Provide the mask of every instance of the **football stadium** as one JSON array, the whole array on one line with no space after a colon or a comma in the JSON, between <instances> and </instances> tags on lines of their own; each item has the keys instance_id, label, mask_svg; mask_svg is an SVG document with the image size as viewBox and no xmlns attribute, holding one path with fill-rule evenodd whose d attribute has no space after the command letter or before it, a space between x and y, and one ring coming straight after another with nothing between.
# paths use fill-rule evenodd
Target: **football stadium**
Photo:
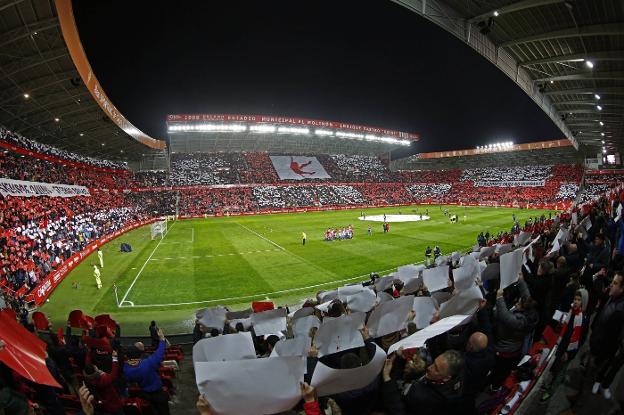
<instances>
[{"instance_id":1,"label":"football stadium","mask_svg":"<svg viewBox=\"0 0 624 415\"><path fill-rule=\"evenodd\" d=\"M620 153L624 137L624 3L614 0L412 0L355 4L310 6L268 2L261 6L154 3L92 3L85 0L0 0L0 343L0 407L5 414L216 415L306 414L400 415L622 413L624 409L624 173ZM406 49L412 38L394 46L356 30L362 19L388 20L381 31L421 30L427 40L417 66ZM308 65L319 70L317 46L330 68L316 85ZM329 90L346 81L347 98L331 100L320 85L326 82ZM425 49L443 61L444 71L427 68ZM417 71L417 85L399 82L402 71ZM420 96L408 104L391 85ZM264 78L267 62L285 71ZM246 86L247 71L256 71L253 89ZM322 28L306 32L307 25L324 18ZM452 87L433 81L438 76L453 78ZM518 124L531 136L513 138ZM492 123L512 133L488 133ZM219 18L206 27L201 13ZM389 73L377 79L379 61ZM157 28L148 42L144 28ZM476 83L480 96L469 96ZM486 76L475 65L487 65ZM268 56L273 48L284 56Z\"/></svg>"}]
</instances>

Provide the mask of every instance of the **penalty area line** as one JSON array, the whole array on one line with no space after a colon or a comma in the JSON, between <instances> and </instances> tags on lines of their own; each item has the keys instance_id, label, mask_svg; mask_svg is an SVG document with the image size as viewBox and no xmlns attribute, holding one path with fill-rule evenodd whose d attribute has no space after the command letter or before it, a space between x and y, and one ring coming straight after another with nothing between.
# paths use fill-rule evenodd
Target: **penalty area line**
<instances>
[{"instance_id":1,"label":"penalty area line","mask_svg":"<svg viewBox=\"0 0 624 415\"><path fill-rule=\"evenodd\" d=\"M238 222L234 222L249 232L257 236L267 242L273 245L283 251L285 251L285 248L284 248L278 244L267 238L255 231L243 225Z\"/></svg>"},{"instance_id":2,"label":"penalty area line","mask_svg":"<svg viewBox=\"0 0 624 415\"><path fill-rule=\"evenodd\" d=\"M124 307L124 304L127 303L132 307L136 307L132 301L127 301L126 299L128 295L137 281L146 266L160 245L164 240L168 234L170 230L174 227L177 222L174 222L172 226L168 230L158 243L144 263L135 277L130 286L122 298L117 307Z\"/></svg>"}]
</instances>

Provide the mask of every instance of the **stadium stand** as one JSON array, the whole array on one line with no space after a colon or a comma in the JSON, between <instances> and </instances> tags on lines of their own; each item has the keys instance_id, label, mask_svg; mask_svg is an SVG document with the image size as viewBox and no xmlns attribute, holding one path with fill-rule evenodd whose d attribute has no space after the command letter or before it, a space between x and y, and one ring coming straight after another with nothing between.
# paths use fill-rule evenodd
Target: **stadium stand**
<instances>
[{"instance_id":1,"label":"stadium stand","mask_svg":"<svg viewBox=\"0 0 624 415\"><path fill-rule=\"evenodd\" d=\"M62 388L43 393L37 383L15 384L26 396L49 412L74 413L82 405L75 392L82 379L92 387L98 410L121 410L125 413L149 413L151 407L172 399L180 392L177 385L185 354L178 346L161 347L158 330L151 332L153 347L128 344L122 347L118 324L100 316L70 315L71 326L88 331L79 337L71 329L59 335L45 329L50 325L45 315L32 313L29 319L28 304L36 286L97 240L153 218L179 213L182 218L215 214L259 213L265 210L438 202L485 203L528 203L535 205L563 202L569 204L576 197L583 172L577 165L494 167L437 171L390 172L380 161L370 170L360 167L350 170L343 165L344 156L317 155L332 177L332 182L295 183L278 180L267 153L206 154L174 155L178 176L159 171L119 174L24 154L8 148L1 157L0 172L3 177L37 182L85 185L91 195L64 198L3 196L0 229L1 283L9 310L1 313L1 318L17 321L29 330L37 325L38 333L48 344L48 353L63 375L57 379ZM613 230L621 188L619 174L611 172L586 178L581 201L590 201L574 209L576 230L557 248L552 248L559 225L573 220L569 212L554 218L536 218L500 234L476 237L479 246L496 246L512 243L521 231L540 237L521 279L504 292L498 291L500 275L478 285L482 298L470 323L461 323L451 336L444 334L429 339L416 355L409 346L394 359L393 370L376 372L369 385L330 395L330 399L314 400L309 389L304 394L309 398L303 409L332 406L346 413L367 413L362 407L393 413L425 406L439 413L463 413L466 404L475 406L480 413L498 413L505 405L515 407L533 393L547 399L554 391L565 369L563 348L571 359L580 348L589 348L581 339L572 347L566 324L550 319L555 310L568 314L574 295L583 283L590 299L584 313L602 315L601 287L620 285L622 257L618 252L622 232ZM431 294L423 287L408 292L409 283L394 276L361 282L372 286L387 301L398 301L408 293L452 300L463 288L454 285ZM377 346L386 354L399 339L406 342L419 328L412 321L405 329L380 336L369 333L376 329L371 318L363 335L364 347L352 356L363 356L362 365L373 358ZM463 393L440 392L427 379L425 368L441 359L464 366L462 378L450 376ZM162 362L157 372L157 398L145 392L123 360L115 362L113 351L124 359L152 359ZM108 393L97 385L92 364L114 377L130 381L118 398L102 399ZM324 322L326 317L339 317L348 305L321 291L316 298L308 300L303 307L316 307L329 300L329 308L313 312ZM204 325L200 317L193 334L195 341L248 330L242 327ZM407 377L419 394L404 402L395 389L407 359L416 370ZM348 351L319 358L313 347L307 359L319 365L351 360ZM269 356L278 338L256 336L254 346L257 357ZM545 181L544 186L492 186L498 182ZM501 314L522 293L526 308ZM504 328L511 318L530 322L519 331ZM617 349L608 351L604 371L616 364ZM500 263L500 256L495 252L483 259L486 265ZM525 354L530 359L518 369L510 371L510 362L517 363ZM611 391L609 377L599 385L606 397ZM600 341L601 327L589 336L589 343ZM615 290L610 301L624 301L624 294ZM546 287L540 282L544 275L551 275L553 283ZM475 187L477 181L487 182L486 193ZM578 231L588 220L593 224L588 231ZM499 388L497 393L485 393L488 385ZM368 173L378 179L361 183ZM600 235L605 235L609 244L600 245ZM591 258L591 266L583 267L584 257ZM443 316L433 313L432 326ZM235 184L228 187L211 187L215 184ZM197 174L205 164L206 175ZM489 370L475 370L476 363ZM528 294L537 304L526 301ZM82 353L88 359L74 358ZM299 306L288 309L292 314Z\"/></svg>"},{"instance_id":2,"label":"stadium stand","mask_svg":"<svg viewBox=\"0 0 624 415\"><path fill-rule=\"evenodd\" d=\"M12 132L0 125L0 140L14 145L18 147L42 154L52 156L61 159L98 167L116 169L127 169L127 165L106 160L102 160L59 149L24 137L17 133Z\"/></svg>"},{"instance_id":3,"label":"stadium stand","mask_svg":"<svg viewBox=\"0 0 624 415\"><path fill-rule=\"evenodd\" d=\"M171 156L171 170L169 179L169 183L174 186L203 185L232 184L239 183L238 172L245 170L245 163L244 159L240 153L202 153L180 154L176 153Z\"/></svg>"},{"instance_id":4,"label":"stadium stand","mask_svg":"<svg viewBox=\"0 0 624 415\"><path fill-rule=\"evenodd\" d=\"M328 399L315 399L313 387L305 386L302 392L305 403L296 407L312 415L325 408L339 409L344 413L369 413L374 409L389 414L426 408L437 413L460 414L470 405L479 413L494 414L516 408L526 399L550 399L573 357L588 353L603 359L603 366L599 367L595 389L610 397L612 378L602 375L618 367L618 343L600 349L614 324L622 327L624 320L601 305L606 299L617 309L624 303L621 267L624 257L612 251L620 242L609 239L609 222L598 220L597 212L612 220L622 195L612 191L591 203L575 209L576 228L586 228L586 220L593 224L583 239L583 232L570 232L568 240L557 248L552 247L558 225L573 220L569 212L557 218L538 218L519 229L494 236L485 245L511 242L519 231L528 232L539 244L532 244L534 257L522 271L522 276L510 289L498 290L498 275L485 281L477 280L477 295L473 300L471 320L459 322L451 334L445 332L427 337L422 348L414 349L420 328L410 319L405 329L380 335L371 313L362 334L362 347L323 356L314 346L305 352L313 370L320 364L346 368L347 362L357 357L360 365L369 365L375 354L396 351L399 343L404 345L385 367L364 375L365 385L329 394ZM30 316L17 296L7 295L10 309L2 312L0 318L12 324L23 324L24 337L34 336L24 329L32 330L46 341L50 358L61 375L53 378L62 387L45 389L36 381L43 382L41 374L30 382L20 378L9 387L15 403L24 407L36 403L49 412L72 413L82 407L75 392L84 380L99 411L121 410L125 413L145 413L179 394L178 379L185 364L184 352L179 346L168 346L163 333L153 324L150 328L150 345L125 341L120 336L122 328L108 316L90 317L75 309L68 317L68 327L58 332L49 329L47 317L39 312ZM112 230L98 226L105 217L97 217L83 222L79 213L69 219L60 211L57 221L49 221L48 229L53 231L52 251L46 251L36 260L44 267L65 256L66 245L55 246L57 232L79 245L97 234ZM409 277L374 277L360 284L370 285L389 302L399 304L405 295L414 294L419 298L446 296L448 305L465 289L453 278L450 287L431 293L423 286L414 288ZM347 313L351 303L336 297L338 291L320 291L315 298L286 310L293 315L287 336L308 336L308 332L297 332L297 320L311 313L322 325ZM207 310L199 310L192 340L196 345L205 338L212 339L254 329L241 324L229 325L224 314L219 324L207 317ZM147 395L144 386L131 368L146 359L156 362L154 386ZM268 356L281 345L279 337L256 336L253 346L259 359ZM290 186L282 189L266 186L267 192L263 200L277 199L270 193L295 192L293 198L301 197L310 186ZM102 376L123 380L121 393L109 391L98 379ZM113 208L116 223L130 220L137 212ZM55 205L51 198L31 199L45 211ZM409 399L402 398L398 388L399 381L412 385ZM444 315L444 305L426 325L433 328ZM486 264L500 263L500 256L494 251L483 258ZM206 389L205 399L221 403L217 392ZM24 236L36 234L29 225L42 218L38 216L26 223ZM88 198L75 198L73 207L78 213ZM595 313L597 321L589 335L586 322ZM68 233L63 230L82 223L82 233ZM517 298L525 306L505 311ZM541 281L546 275L555 282L545 288ZM330 190L351 197L351 189ZM263 308L253 307L256 313L274 308L263 303ZM20 206L25 200L10 199L10 206ZM109 206L119 203L117 196L111 196ZM586 246L581 257L575 249L580 245ZM605 249L605 264L596 262ZM551 318L555 311L569 320ZM582 268L585 254L592 265ZM431 368L445 366L439 375ZM608 238L609 245L603 244L601 234ZM489 384L497 391L485 393ZM207 351L211 343L200 343ZM609 287L603 295L601 287ZM593 374L582 375L591 380ZM339 376L340 370L329 375Z\"/></svg>"}]
</instances>

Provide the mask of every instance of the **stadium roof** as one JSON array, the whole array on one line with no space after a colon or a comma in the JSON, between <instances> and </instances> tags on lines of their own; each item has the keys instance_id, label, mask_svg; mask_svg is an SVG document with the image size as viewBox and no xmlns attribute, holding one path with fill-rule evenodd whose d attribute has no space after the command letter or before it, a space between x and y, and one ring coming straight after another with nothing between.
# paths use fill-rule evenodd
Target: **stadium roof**
<instances>
[{"instance_id":1,"label":"stadium roof","mask_svg":"<svg viewBox=\"0 0 624 415\"><path fill-rule=\"evenodd\" d=\"M0 124L29 138L82 154L110 159L135 159L153 149L164 149L164 141L155 140L135 128L111 103L93 73L81 45L74 19L70 0L0 0L0 100Z\"/></svg>"},{"instance_id":2,"label":"stadium roof","mask_svg":"<svg viewBox=\"0 0 624 415\"><path fill-rule=\"evenodd\" d=\"M219 151L268 151L364 154L374 155L389 152L397 148L406 147L419 139L419 135L376 127L339 122L298 118L294 117L230 114L184 114L182 115L168 115L167 122L170 148L172 152Z\"/></svg>"},{"instance_id":3,"label":"stadium roof","mask_svg":"<svg viewBox=\"0 0 624 415\"><path fill-rule=\"evenodd\" d=\"M437 24L461 39L497 66L512 79L544 110L574 144L601 145L603 139L607 145L622 146L624 138L624 2L611 0L526 0L518 1L500 0L478 1L454 0L393 0Z\"/></svg>"}]
</instances>

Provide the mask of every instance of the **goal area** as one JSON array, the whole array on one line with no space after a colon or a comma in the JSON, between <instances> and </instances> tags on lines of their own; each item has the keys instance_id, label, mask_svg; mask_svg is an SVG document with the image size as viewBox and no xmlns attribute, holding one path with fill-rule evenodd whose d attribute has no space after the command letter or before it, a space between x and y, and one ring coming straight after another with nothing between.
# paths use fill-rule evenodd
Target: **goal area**
<instances>
[{"instance_id":1,"label":"goal area","mask_svg":"<svg viewBox=\"0 0 624 415\"><path fill-rule=\"evenodd\" d=\"M167 232L167 219L155 222L150 225L151 240L154 240L158 238L163 239Z\"/></svg>"}]
</instances>

